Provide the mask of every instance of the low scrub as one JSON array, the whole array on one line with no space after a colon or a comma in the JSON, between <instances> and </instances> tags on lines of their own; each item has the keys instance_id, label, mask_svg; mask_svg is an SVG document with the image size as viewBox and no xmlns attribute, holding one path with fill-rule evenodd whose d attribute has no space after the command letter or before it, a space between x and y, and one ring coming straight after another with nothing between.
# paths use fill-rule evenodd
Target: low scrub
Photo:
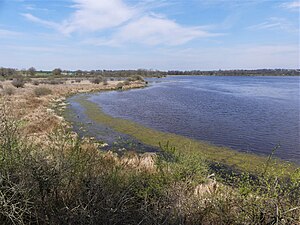
<instances>
[{"instance_id":1,"label":"low scrub","mask_svg":"<svg viewBox=\"0 0 300 225\"><path fill-rule=\"evenodd\" d=\"M300 173L299 169L294 171L285 179L268 175L268 170L263 174L257 175L255 179L248 174L224 178L211 174L208 164L200 155L192 151L185 154L171 146L168 142L161 145L161 152L154 160L154 167L150 170L145 170L132 166L135 158L140 158L136 154L124 156L128 158L125 164L118 156L100 152L95 143L79 139L66 129L60 128L48 136L48 145L43 147L35 145L19 133L19 122L11 117L9 107L1 104L0 118L0 223L5 224L150 224L290 224L297 224L300 220ZM230 186L225 181L230 181Z\"/></svg>"},{"instance_id":2,"label":"low scrub","mask_svg":"<svg viewBox=\"0 0 300 225\"><path fill-rule=\"evenodd\" d=\"M52 90L48 88L44 87L38 87L34 89L34 92L35 96L39 97L42 96L48 95L52 93Z\"/></svg>"},{"instance_id":3,"label":"low scrub","mask_svg":"<svg viewBox=\"0 0 300 225\"><path fill-rule=\"evenodd\" d=\"M116 85L117 89L122 89L124 85L124 83L122 82L120 82Z\"/></svg>"},{"instance_id":4,"label":"low scrub","mask_svg":"<svg viewBox=\"0 0 300 225\"><path fill-rule=\"evenodd\" d=\"M3 90L3 94L6 95L10 96L15 94L15 89L12 87L4 87Z\"/></svg>"},{"instance_id":5,"label":"low scrub","mask_svg":"<svg viewBox=\"0 0 300 225\"><path fill-rule=\"evenodd\" d=\"M108 85L108 83L107 79L103 79L103 85Z\"/></svg>"},{"instance_id":6,"label":"low scrub","mask_svg":"<svg viewBox=\"0 0 300 225\"><path fill-rule=\"evenodd\" d=\"M32 82L33 85L38 86L40 84L39 81L35 80Z\"/></svg>"},{"instance_id":7,"label":"low scrub","mask_svg":"<svg viewBox=\"0 0 300 225\"><path fill-rule=\"evenodd\" d=\"M93 79L92 78L91 83L96 84L100 84L102 81L103 80L102 77L97 77Z\"/></svg>"},{"instance_id":8,"label":"low scrub","mask_svg":"<svg viewBox=\"0 0 300 225\"><path fill-rule=\"evenodd\" d=\"M130 83L130 81L129 80L125 80L123 83L125 84L123 85L129 85Z\"/></svg>"},{"instance_id":9,"label":"low scrub","mask_svg":"<svg viewBox=\"0 0 300 225\"><path fill-rule=\"evenodd\" d=\"M21 78L15 78L11 83L14 87L19 88L23 88L25 84L25 81Z\"/></svg>"}]
</instances>

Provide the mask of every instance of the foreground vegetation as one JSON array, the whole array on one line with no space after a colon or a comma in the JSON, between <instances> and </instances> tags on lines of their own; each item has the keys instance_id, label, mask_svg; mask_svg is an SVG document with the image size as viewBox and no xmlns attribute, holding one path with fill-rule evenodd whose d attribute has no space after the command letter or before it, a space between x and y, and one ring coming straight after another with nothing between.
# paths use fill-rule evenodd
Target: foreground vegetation
<instances>
[{"instance_id":1,"label":"foreground vegetation","mask_svg":"<svg viewBox=\"0 0 300 225\"><path fill-rule=\"evenodd\" d=\"M300 220L300 173L299 169L287 171L283 176L277 176L273 173L269 173L270 166L267 160L263 167L263 172L254 177L249 173L245 172L235 176L231 174L217 173L213 175L206 159L196 151L183 151L174 147L165 140L160 146L162 151L159 155L140 155L130 152L121 157L110 153L105 153L99 150L99 145L90 141L80 139L65 127L59 127L48 135L48 141L47 145L36 144L20 133L20 129L24 124L12 116L12 110L8 103L0 105L0 224L297 224Z\"/></svg>"}]
</instances>

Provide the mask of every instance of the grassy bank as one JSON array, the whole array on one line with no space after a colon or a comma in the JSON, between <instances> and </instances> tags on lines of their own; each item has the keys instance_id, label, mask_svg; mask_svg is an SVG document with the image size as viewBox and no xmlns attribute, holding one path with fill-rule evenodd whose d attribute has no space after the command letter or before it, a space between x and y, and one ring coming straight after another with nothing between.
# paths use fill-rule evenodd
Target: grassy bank
<instances>
[{"instance_id":1,"label":"grassy bank","mask_svg":"<svg viewBox=\"0 0 300 225\"><path fill-rule=\"evenodd\" d=\"M177 149L185 154L189 154L195 151L208 161L215 163L223 164L242 171L250 172L256 174L264 173L265 168L264 166L268 160L268 169L269 173L272 173L277 176L281 176L295 169L296 165L291 164L275 159L270 160L266 157L262 157L252 154L241 153L230 149L229 148L219 147L178 135L158 131L153 129L147 128L131 121L112 117L102 112L99 106L87 100L83 96L77 100L85 109L87 116L95 122L104 124L114 129L119 132L127 134L132 136L138 140L150 146L159 147L160 143L164 144L164 143L168 142Z\"/></svg>"},{"instance_id":2,"label":"grassy bank","mask_svg":"<svg viewBox=\"0 0 300 225\"><path fill-rule=\"evenodd\" d=\"M265 173L253 180L248 173L244 173L229 186L225 180L220 180L209 172L205 159L197 152L191 151L186 154L170 145L161 145L162 154L158 155L138 155L129 152L122 157L109 153L101 152L96 144L87 140L82 140L67 129L62 127L49 133L47 145L34 144L30 139L20 133L20 123L4 111L0 109L0 224L123 224L144 224L148 225L157 224L297 224L300 220L300 170L290 172L288 180Z\"/></svg>"},{"instance_id":3,"label":"grassy bank","mask_svg":"<svg viewBox=\"0 0 300 225\"><path fill-rule=\"evenodd\" d=\"M291 166L278 164L278 171L266 158L261 158L261 169L254 167L249 162L245 168L237 162L247 159L246 155L237 156L231 150L215 147L171 134L166 134L145 128L131 122L112 118L104 114L93 104L81 98L80 103L86 107L88 115L97 122L103 123L121 132L128 133L140 140L154 146L161 142L161 154L139 154L128 152L121 156L108 152L101 151L101 145L91 140L79 138L51 108L52 104L64 106L62 97L75 93L115 89L117 84L111 83L105 86L87 83L75 84L39 85L50 89L46 95L39 95L45 91L40 89L37 96L35 86L27 84L21 89L17 89L15 94L0 98L0 224L56 224L143 224L147 225L158 224L294 224L300 223L300 171ZM216 174L212 174L207 163L213 161L235 166L244 172L236 176L220 177ZM259 175L254 178L248 171L256 171ZM251 158L254 164L259 166L255 158ZM233 157L236 161L229 161L228 156ZM223 150L218 159L216 153ZM4 83L4 88L8 87L8 83Z\"/></svg>"}]
</instances>

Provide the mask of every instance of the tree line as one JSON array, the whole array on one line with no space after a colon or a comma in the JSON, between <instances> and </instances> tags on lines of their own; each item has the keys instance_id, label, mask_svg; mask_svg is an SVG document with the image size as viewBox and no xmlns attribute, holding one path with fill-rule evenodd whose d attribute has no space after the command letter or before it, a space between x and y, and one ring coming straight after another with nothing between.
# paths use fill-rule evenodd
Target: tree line
<instances>
[{"instance_id":1,"label":"tree line","mask_svg":"<svg viewBox=\"0 0 300 225\"><path fill-rule=\"evenodd\" d=\"M76 76L80 77L82 76L89 77L89 76L93 77L97 76L108 77L128 77L132 76L137 75L145 77L163 77L169 75L192 75L215 76L300 76L300 69L267 69L245 70L213 70L209 71L195 70L190 70L186 71L176 70L163 71L155 70L140 69L134 70L73 70L63 70L59 68L56 68L51 71L36 70L33 66L27 69L20 70L13 68L8 68L0 67L0 77L25 76L33 77L54 76Z\"/></svg>"}]
</instances>

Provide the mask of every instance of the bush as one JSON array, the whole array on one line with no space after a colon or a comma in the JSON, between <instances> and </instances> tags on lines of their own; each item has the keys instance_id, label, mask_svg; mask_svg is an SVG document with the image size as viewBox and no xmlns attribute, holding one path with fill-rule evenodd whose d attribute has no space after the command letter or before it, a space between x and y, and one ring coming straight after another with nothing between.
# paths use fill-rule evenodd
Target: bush
<instances>
[{"instance_id":1,"label":"bush","mask_svg":"<svg viewBox=\"0 0 300 225\"><path fill-rule=\"evenodd\" d=\"M103 81L103 85L108 85L108 83L107 79L104 79Z\"/></svg>"},{"instance_id":2,"label":"bush","mask_svg":"<svg viewBox=\"0 0 300 225\"><path fill-rule=\"evenodd\" d=\"M52 93L52 92L53 91L48 88L42 87L38 87L34 89L34 92L35 96L39 97L42 96L48 95Z\"/></svg>"},{"instance_id":3,"label":"bush","mask_svg":"<svg viewBox=\"0 0 300 225\"><path fill-rule=\"evenodd\" d=\"M0 85L0 89L3 89L3 85L1 83Z\"/></svg>"},{"instance_id":4,"label":"bush","mask_svg":"<svg viewBox=\"0 0 300 225\"><path fill-rule=\"evenodd\" d=\"M38 86L39 85L39 81L35 80L32 82L33 85Z\"/></svg>"},{"instance_id":5,"label":"bush","mask_svg":"<svg viewBox=\"0 0 300 225\"><path fill-rule=\"evenodd\" d=\"M99 84L102 80L102 77L97 77L93 79L92 78L91 83L95 84Z\"/></svg>"},{"instance_id":6,"label":"bush","mask_svg":"<svg viewBox=\"0 0 300 225\"><path fill-rule=\"evenodd\" d=\"M44 83L47 83L53 85L63 84L64 82L62 80L54 79L50 79Z\"/></svg>"},{"instance_id":7,"label":"bush","mask_svg":"<svg viewBox=\"0 0 300 225\"><path fill-rule=\"evenodd\" d=\"M127 79L125 82L124 80L124 85L129 85L130 83Z\"/></svg>"},{"instance_id":8,"label":"bush","mask_svg":"<svg viewBox=\"0 0 300 225\"><path fill-rule=\"evenodd\" d=\"M76 79L75 82L77 83L79 83L83 80L80 79Z\"/></svg>"},{"instance_id":9,"label":"bush","mask_svg":"<svg viewBox=\"0 0 300 225\"><path fill-rule=\"evenodd\" d=\"M6 95L10 95L8 96L15 94L15 89L11 87L6 87L3 89L3 93Z\"/></svg>"},{"instance_id":10,"label":"bush","mask_svg":"<svg viewBox=\"0 0 300 225\"><path fill-rule=\"evenodd\" d=\"M14 80L13 78L12 85L15 86L17 88L23 88L25 83L23 79L21 78L15 78Z\"/></svg>"},{"instance_id":11,"label":"bush","mask_svg":"<svg viewBox=\"0 0 300 225\"><path fill-rule=\"evenodd\" d=\"M117 89L122 89L124 85L124 83L122 82L120 82L116 85Z\"/></svg>"}]
</instances>

